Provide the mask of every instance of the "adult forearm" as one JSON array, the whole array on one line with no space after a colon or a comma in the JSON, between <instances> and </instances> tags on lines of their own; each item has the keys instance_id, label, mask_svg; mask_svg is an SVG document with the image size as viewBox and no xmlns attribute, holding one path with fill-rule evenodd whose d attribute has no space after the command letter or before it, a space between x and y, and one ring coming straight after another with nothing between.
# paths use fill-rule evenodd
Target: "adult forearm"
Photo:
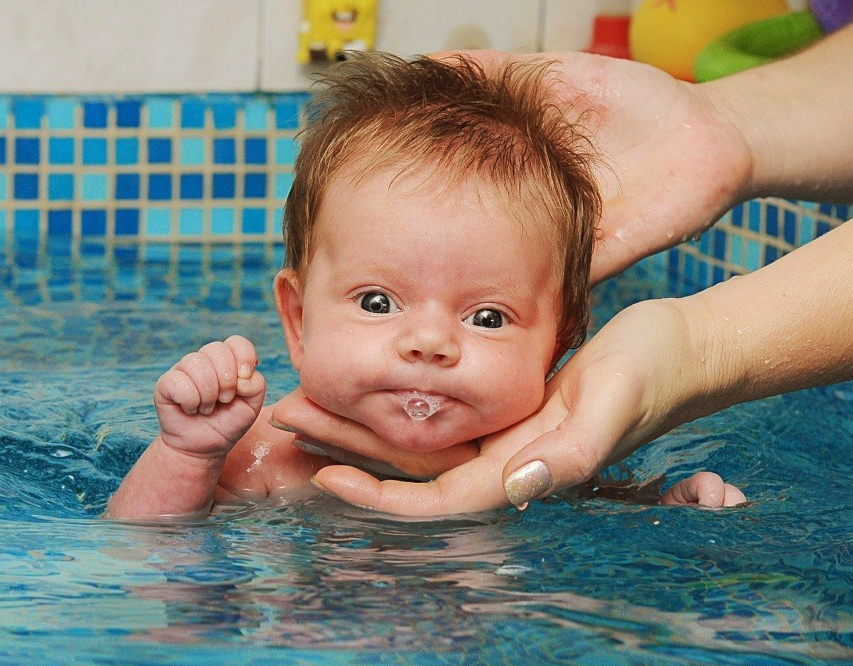
<instances>
[{"instance_id":1,"label":"adult forearm","mask_svg":"<svg viewBox=\"0 0 853 666\"><path fill-rule=\"evenodd\" d=\"M742 194L744 198L773 195L817 201L853 201L853 26L849 26L806 51L781 61L711 82L699 85L717 109L742 135L753 161L751 178Z\"/></svg>"},{"instance_id":2,"label":"adult forearm","mask_svg":"<svg viewBox=\"0 0 853 666\"><path fill-rule=\"evenodd\" d=\"M853 222L847 222L840 227L756 272L727 281L696 295L680 300L687 311L686 320L695 323L692 333L696 357L707 362L696 364L707 383L700 398L706 406L694 405L696 411L706 413L733 404L790 391L853 379L853 238Z\"/></svg>"}]
</instances>

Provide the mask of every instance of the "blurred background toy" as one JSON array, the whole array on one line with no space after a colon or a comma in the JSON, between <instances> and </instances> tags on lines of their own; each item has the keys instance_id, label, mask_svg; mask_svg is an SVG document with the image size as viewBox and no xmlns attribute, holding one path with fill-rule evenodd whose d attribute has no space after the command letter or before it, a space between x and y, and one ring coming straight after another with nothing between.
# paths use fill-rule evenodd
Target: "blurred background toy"
<instances>
[{"instance_id":1,"label":"blurred background toy","mask_svg":"<svg viewBox=\"0 0 853 666\"><path fill-rule=\"evenodd\" d=\"M699 53L710 43L737 28L757 21L791 13L786 0L644 0L633 15L630 28L630 49L634 59L657 67L683 80L694 81L694 63Z\"/></svg>"},{"instance_id":2,"label":"blurred background toy","mask_svg":"<svg viewBox=\"0 0 853 666\"><path fill-rule=\"evenodd\" d=\"M731 31L706 46L698 55L694 64L694 74L697 81L708 81L751 68L794 53L821 39L827 34L850 22L853 11L853 0L813 0L810 4L810 9L762 20Z\"/></svg>"},{"instance_id":3,"label":"blurred background toy","mask_svg":"<svg viewBox=\"0 0 853 666\"><path fill-rule=\"evenodd\" d=\"M320 63L342 59L344 50L371 50L375 47L376 29L377 0L303 0L303 8L298 57L300 63Z\"/></svg>"}]
</instances>

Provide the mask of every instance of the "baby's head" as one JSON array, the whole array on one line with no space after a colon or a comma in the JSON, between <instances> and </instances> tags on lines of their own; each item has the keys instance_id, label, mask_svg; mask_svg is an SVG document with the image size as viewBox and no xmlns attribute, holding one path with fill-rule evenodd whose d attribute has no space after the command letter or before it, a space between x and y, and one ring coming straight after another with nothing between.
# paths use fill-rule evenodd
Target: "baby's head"
<instances>
[{"instance_id":1,"label":"baby's head","mask_svg":"<svg viewBox=\"0 0 853 666\"><path fill-rule=\"evenodd\" d=\"M582 343L588 320L589 267L601 201L593 175L591 146L547 96L548 63L495 65L487 72L467 58L403 60L392 56L364 54L330 69L324 90L313 101L285 211L286 266L275 288L292 358L307 396L323 407L369 426L389 441L414 450L438 449L504 428L535 411L543 400L545 375L565 350ZM412 396L429 415L425 420L412 417Z\"/></svg>"}]
</instances>

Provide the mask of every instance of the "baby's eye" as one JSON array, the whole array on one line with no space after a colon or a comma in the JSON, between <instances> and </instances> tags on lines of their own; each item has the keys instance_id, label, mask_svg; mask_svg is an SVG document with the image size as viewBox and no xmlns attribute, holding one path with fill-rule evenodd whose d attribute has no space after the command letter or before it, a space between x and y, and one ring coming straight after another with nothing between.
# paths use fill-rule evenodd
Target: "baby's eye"
<instances>
[{"instance_id":1,"label":"baby's eye","mask_svg":"<svg viewBox=\"0 0 853 666\"><path fill-rule=\"evenodd\" d=\"M390 297L381 292L370 292L363 295L360 300L360 307L367 312L374 314L385 314L395 312L399 309Z\"/></svg>"},{"instance_id":2,"label":"baby's eye","mask_svg":"<svg viewBox=\"0 0 853 666\"><path fill-rule=\"evenodd\" d=\"M500 328L508 323L506 316L499 311L494 309L485 308L477 311L468 317L464 322L471 325L481 327L493 329Z\"/></svg>"}]
</instances>

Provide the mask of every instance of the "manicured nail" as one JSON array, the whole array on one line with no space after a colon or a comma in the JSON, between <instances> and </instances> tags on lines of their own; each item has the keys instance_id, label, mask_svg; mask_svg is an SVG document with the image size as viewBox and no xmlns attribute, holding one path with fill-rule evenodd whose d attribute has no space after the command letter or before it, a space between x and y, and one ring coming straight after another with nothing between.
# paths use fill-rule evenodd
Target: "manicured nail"
<instances>
[{"instance_id":1,"label":"manicured nail","mask_svg":"<svg viewBox=\"0 0 853 666\"><path fill-rule=\"evenodd\" d=\"M324 444L315 440L306 441L306 438L298 437L292 441L292 445L310 454L326 457L330 457L328 452L317 444Z\"/></svg>"},{"instance_id":2,"label":"manicured nail","mask_svg":"<svg viewBox=\"0 0 853 666\"><path fill-rule=\"evenodd\" d=\"M300 430L294 427L283 422L281 422L271 418L269 421L269 423L272 427L288 432L295 434L300 434Z\"/></svg>"},{"instance_id":3,"label":"manicured nail","mask_svg":"<svg viewBox=\"0 0 853 666\"><path fill-rule=\"evenodd\" d=\"M548 466L542 460L534 460L521 467L507 477L504 486L507 497L512 504L522 511L530 500L538 496L551 487L553 480Z\"/></svg>"}]
</instances>

